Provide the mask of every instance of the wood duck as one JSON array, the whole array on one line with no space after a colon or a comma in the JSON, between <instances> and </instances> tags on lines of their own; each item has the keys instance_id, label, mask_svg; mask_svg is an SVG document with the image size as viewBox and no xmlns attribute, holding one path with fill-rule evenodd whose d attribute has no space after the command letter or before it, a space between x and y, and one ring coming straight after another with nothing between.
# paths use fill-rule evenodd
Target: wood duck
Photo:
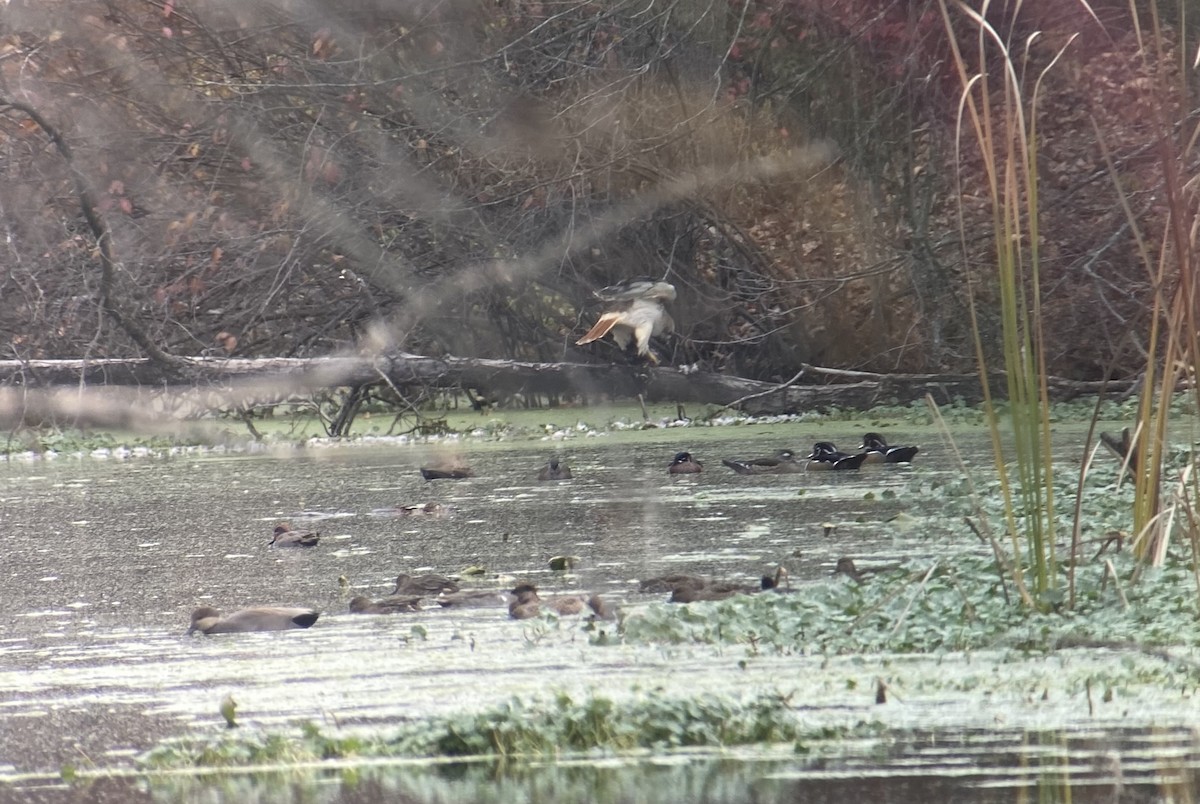
<instances>
[{"instance_id":1,"label":"wood duck","mask_svg":"<svg viewBox=\"0 0 1200 804\"><path fill-rule=\"evenodd\" d=\"M509 605L509 616L514 619L527 619L537 616L544 608L561 616L577 615L583 613L585 607L591 607L597 616L605 616L603 602L596 596L564 595L541 599L534 584L524 583L515 587L512 592L516 599ZM600 608L591 605L591 598L596 600Z\"/></svg>"},{"instance_id":2,"label":"wood duck","mask_svg":"<svg viewBox=\"0 0 1200 804\"><path fill-rule=\"evenodd\" d=\"M762 458L745 460L723 459L722 463L740 475L775 474L799 472L804 470L804 465L796 461L794 453L790 450L783 449L776 452L774 456Z\"/></svg>"},{"instance_id":3,"label":"wood duck","mask_svg":"<svg viewBox=\"0 0 1200 804\"><path fill-rule=\"evenodd\" d=\"M425 480L448 479L462 479L472 477L472 471L469 466L438 466L420 467L420 473Z\"/></svg>"},{"instance_id":4,"label":"wood duck","mask_svg":"<svg viewBox=\"0 0 1200 804\"><path fill-rule=\"evenodd\" d=\"M789 593L793 591L790 587L790 578L786 568L779 564L774 574L761 576L760 586L762 591L771 591L779 593ZM780 585L784 580L788 580L788 588L785 588Z\"/></svg>"},{"instance_id":5,"label":"wood duck","mask_svg":"<svg viewBox=\"0 0 1200 804\"><path fill-rule=\"evenodd\" d=\"M570 468L564 464L561 464L558 458L551 458L547 464L539 472L537 478L540 481L553 481L571 479L572 475Z\"/></svg>"},{"instance_id":6,"label":"wood duck","mask_svg":"<svg viewBox=\"0 0 1200 804\"><path fill-rule=\"evenodd\" d=\"M866 452L855 454L850 454L839 451L832 442L817 442L808 458L807 470L852 470L859 469L867 456Z\"/></svg>"},{"instance_id":7,"label":"wood duck","mask_svg":"<svg viewBox=\"0 0 1200 804\"><path fill-rule=\"evenodd\" d=\"M412 576L402 573L397 576L395 587L390 596L435 596L443 592L452 593L460 591L458 583L448 577L436 574L424 574Z\"/></svg>"},{"instance_id":8,"label":"wood duck","mask_svg":"<svg viewBox=\"0 0 1200 804\"><path fill-rule=\"evenodd\" d=\"M919 446L889 446L881 434L870 432L863 436L862 448L866 453L865 463L909 463L919 451Z\"/></svg>"},{"instance_id":9,"label":"wood duck","mask_svg":"<svg viewBox=\"0 0 1200 804\"><path fill-rule=\"evenodd\" d=\"M272 547L313 547L317 545L320 537L318 532L302 530L293 530L289 523L282 523L274 528L273 539L267 544Z\"/></svg>"},{"instance_id":10,"label":"wood duck","mask_svg":"<svg viewBox=\"0 0 1200 804\"><path fill-rule=\"evenodd\" d=\"M678 452L668 467L669 474L685 474L698 473L702 471L702 465L699 461L695 460L689 452Z\"/></svg>"},{"instance_id":11,"label":"wood duck","mask_svg":"<svg viewBox=\"0 0 1200 804\"><path fill-rule=\"evenodd\" d=\"M238 633L264 631L272 631L307 628L314 624L320 613L312 609L272 607L256 607L240 610L223 617L217 609L205 606L196 608L191 615L191 623L186 634L191 634L198 631L205 634Z\"/></svg>"},{"instance_id":12,"label":"wood duck","mask_svg":"<svg viewBox=\"0 0 1200 804\"><path fill-rule=\"evenodd\" d=\"M349 602L349 609L351 613L364 614L391 614L405 612L415 612L421 610L420 597L411 595L402 595L400 596L392 596L375 601L363 596L355 596Z\"/></svg>"}]
</instances>

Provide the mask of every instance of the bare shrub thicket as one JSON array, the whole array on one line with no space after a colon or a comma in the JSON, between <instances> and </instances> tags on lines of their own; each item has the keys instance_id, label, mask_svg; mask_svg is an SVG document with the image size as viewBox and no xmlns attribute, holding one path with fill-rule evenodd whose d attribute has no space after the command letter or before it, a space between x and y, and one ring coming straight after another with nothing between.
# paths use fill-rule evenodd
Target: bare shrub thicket
<instances>
[{"instance_id":1,"label":"bare shrub thicket","mask_svg":"<svg viewBox=\"0 0 1200 804\"><path fill-rule=\"evenodd\" d=\"M0 17L0 255L0 329L12 335L10 356L29 358L138 355L138 341L99 307L97 244L81 213L71 171L92 189L118 261L112 291L143 332L169 354L304 355L383 350L536 360L614 359L610 346L574 347L593 310L590 289L633 275L667 276L679 287L679 334L664 350L672 359L761 378L790 377L802 362L882 369L964 368L970 359L960 298L969 268L954 263L943 84L934 43L920 44L921 59L899 56L930 31L925 4L849 4L856 14L839 16L821 3L579 2L308 3L145 0L14 2ZM20 106L34 107L73 149L70 164ZM1109 284L1095 259L1081 266Z\"/></svg>"}]
</instances>

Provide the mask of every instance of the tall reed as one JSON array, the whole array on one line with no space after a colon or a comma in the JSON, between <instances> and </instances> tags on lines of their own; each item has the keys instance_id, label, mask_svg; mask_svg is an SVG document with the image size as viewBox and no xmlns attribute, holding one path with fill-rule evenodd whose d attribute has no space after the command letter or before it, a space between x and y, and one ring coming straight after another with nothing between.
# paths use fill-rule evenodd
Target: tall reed
<instances>
[{"instance_id":1,"label":"tall reed","mask_svg":"<svg viewBox=\"0 0 1200 804\"><path fill-rule=\"evenodd\" d=\"M995 463L1004 500L1005 523L1015 559L1012 563L1013 581L1022 589L1027 566L1035 605L1047 607L1056 603L1055 502L1044 335L1041 323L1037 137L1036 123L1039 94L1045 74L1054 67L1070 42L1035 76L1026 75L1029 49L1037 36L1024 41L1022 54L1014 53L1009 41L986 20L988 1L977 11L960 2L953 5L977 27L976 55L980 71L971 76L957 41L946 0L939 3L962 87L956 141L956 165L964 165L964 129L976 147L985 173L991 208L1004 363L1014 463L1007 461L1000 416L989 383L989 368L979 324L978 290L969 285L970 314ZM960 232L965 255L966 237L960 204ZM995 87L992 75L1000 76Z\"/></svg>"}]
</instances>

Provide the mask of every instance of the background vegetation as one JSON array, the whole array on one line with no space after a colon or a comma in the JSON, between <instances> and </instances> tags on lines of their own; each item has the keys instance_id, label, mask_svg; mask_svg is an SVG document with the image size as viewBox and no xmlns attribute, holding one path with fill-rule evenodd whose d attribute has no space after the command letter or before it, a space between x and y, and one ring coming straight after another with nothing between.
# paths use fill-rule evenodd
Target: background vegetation
<instances>
[{"instance_id":1,"label":"background vegetation","mask_svg":"<svg viewBox=\"0 0 1200 804\"><path fill-rule=\"evenodd\" d=\"M165 355L305 356L393 348L429 354L577 361L612 359L611 350L573 347L593 311L590 289L632 275L666 275L680 288L671 360L761 379L788 379L803 362L877 370L969 370L975 365L966 289L973 280L986 343L1001 325L993 300L994 230L981 155L954 156L955 116L961 88L938 3L811 0L543 2L525 0L334 4L152 0L13 2L0 11L0 330L10 334L8 357L127 357L160 347ZM1142 46L1151 3L1048 1L984 9L989 23L1012 43L1041 31L1025 69L1035 76L1065 47L1060 64L1046 74L1037 110L1042 308L1049 371L1082 380L1137 373L1144 365L1153 279L1143 266L1170 244L1136 241L1133 230L1164 231L1162 137L1184 137L1200 103L1180 76L1192 68L1196 32L1163 27L1157 50ZM969 63L978 28L957 13L951 29ZM1176 186L1194 205L1196 164L1185 163Z\"/></svg>"}]
</instances>

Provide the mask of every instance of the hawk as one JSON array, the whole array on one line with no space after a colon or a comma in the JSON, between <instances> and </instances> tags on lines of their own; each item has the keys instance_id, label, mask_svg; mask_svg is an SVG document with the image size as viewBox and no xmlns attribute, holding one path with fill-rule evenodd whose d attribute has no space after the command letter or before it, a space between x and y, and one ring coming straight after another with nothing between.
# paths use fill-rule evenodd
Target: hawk
<instances>
[{"instance_id":1,"label":"hawk","mask_svg":"<svg viewBox=\"0 0 1200 804\"><path fill-rule=\"evenodd\" d=\"M595 292L596 297L607 303L607 308L594 325L576 344L583 345L600 339L611 332L614 341L622 351L626 350L632 339L636 341L637 354L657 364L659 359L649 348L650 337L673 331L674 323L664 304L676 298L676 289L671 283L642 278L618 283Z\"/></svg>"}]
</instances>

